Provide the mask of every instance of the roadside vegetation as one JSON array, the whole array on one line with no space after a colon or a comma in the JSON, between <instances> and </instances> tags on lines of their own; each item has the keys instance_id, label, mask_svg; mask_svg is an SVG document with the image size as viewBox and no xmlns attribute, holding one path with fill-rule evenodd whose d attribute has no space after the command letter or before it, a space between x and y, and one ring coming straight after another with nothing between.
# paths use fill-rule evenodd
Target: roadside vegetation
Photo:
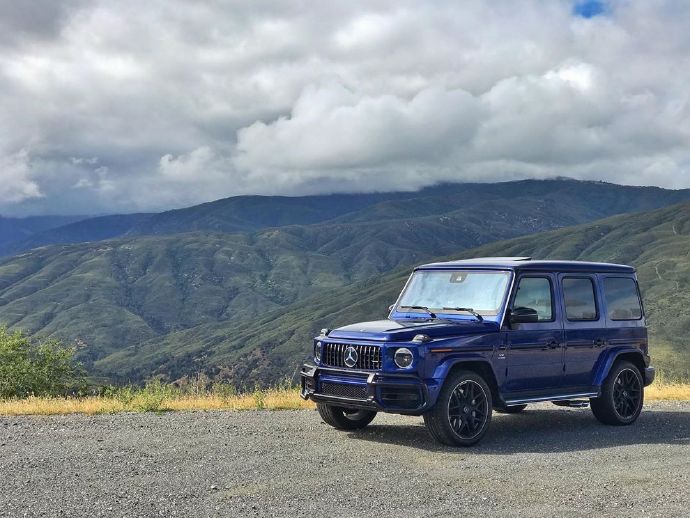
<instances>
[{"instance_id":1,"label":"roadside vegetation","mask_svg":"<svg viewBox=\"0 0 690 518\"><path fill-rule=\"evenodd\" d=\"M144 386L112 386L88 388L83 367L74 360L75 350L53 340L33 340L19 332L10 332L0 326L0 415L56 415L78 413L91 415L124 412L156 412L190 410L286 410L315 408L313 403L302 400L296 388L289 379L269 389L258 388L238 391L232 384L214 381L203 375L174 384L163 383L159 380L150 381ZM646 392L646 400L690 400L690 384L664 379L663 374Z\"/></svg>"},{"instance_id":2,"label":"roadside vegetation","mask_svg":"<svg viewBox=\"0 0 690 518\"><path fill-rule=\"evenodd\" d=\"M167 384L155 379L142 387L133 385L123 386L88 387L85 370L75 358L76 350L55 340L41 340L28 337L20 331L9 332L5 327L0 327L0 415L51 414L83 413L88 414L123 412L153 412L179 410L202 410L225 409L231 410L311 408L313 406L299 398L296 388L287 381L268 389L255 389L238 392L232 384L211 381L203 375L179 384Z\"/></svg>"},{"instance_id":3,"label":"roadside vegetation","mask_svg":"<svg viewBox=\"0 0 690 518\"><path fill-rule=\"evenodd\" d=\"M315 408L313 403L300 399L298 389L286 383L275 388L236 392L229 384L215 383L208 389L185 388L153 382L142 388L130 386L106 389L97 395L58 397L47 397L31 396L23 398L0 399L0 415L57 415L77 413L91 415L124 412L156 412L194 410L208 411L213 410L239 411L254 410L290 410ZM690 400L690 384L660 381L648 387L645 394L647 401L661 401Z\"/></svg>"},{"instance_id":4,"label":"roadside vegetation","mask_svg":"<svg viewBox=\"0 0 690 518\"><path fill-rule=\"evenodd\" d=\"M211 390L195 393L156 382L149 384L142 388L128 387L109 389L98 395L63 397L31 397L0 400L0 415L57 415L77 413L90 415L126 412L154 412L202 410L227 410L231 411L254 410L290 410L315 408L312 403L302 400L294 387L280 387L268 389L260 389L238 393L233 391L229 385L217 384Z\"/></svg>"},{"instance_id":5,"label":"roadside vegetation","mask_svg":"<svg viewBox=\"0 0 690 518\"><path fill-rule=\"evenodd\" d=\"M20 331L10 332L4 327L0 327L0 398L18 398L30 396L63 396L83 393L86 389L85 371L82 365L74 360L75 349L63 346L58 340L38 340L29 338Z\"/></svg>"}]
</instances>

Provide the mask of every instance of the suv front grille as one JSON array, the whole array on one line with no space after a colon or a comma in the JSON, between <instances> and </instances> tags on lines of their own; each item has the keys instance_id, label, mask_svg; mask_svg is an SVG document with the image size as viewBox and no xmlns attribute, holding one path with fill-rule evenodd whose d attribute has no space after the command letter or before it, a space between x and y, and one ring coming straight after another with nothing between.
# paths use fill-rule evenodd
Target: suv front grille
<instances>
[{"instance_id":1,"label":"suv front grille","mask_svg":"<svg viewBox=\"0 0 690 518\"><path fill-rule=\"evenodd\" d=\"M381 368L381 346L375 346L355 345L347 344L325 343L323 347L322 358L323 363L330 366L369 370L376 370ZM349 347L353 347L357 354L357 359L355 364L351 366L346 365L345 360L347 355L346 352Z\"/></svg>"},{"instance_id":2,"label":"suv front grille","mask_svg":"<svg viewBox=\"0 0 690 518\"><path fill-rule=\"evenodd\" d=\"M367 399L367 387L364 385L342 384L326 382L321 382L321 394L327 395L353 399Z\"/></svg>"}]
</instances>

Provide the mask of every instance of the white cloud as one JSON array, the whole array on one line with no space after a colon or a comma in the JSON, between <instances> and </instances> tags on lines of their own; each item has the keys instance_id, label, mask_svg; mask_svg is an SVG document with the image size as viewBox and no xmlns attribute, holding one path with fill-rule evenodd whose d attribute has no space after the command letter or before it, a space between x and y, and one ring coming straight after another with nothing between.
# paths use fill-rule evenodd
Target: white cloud
<instances>
[{"instance_id":1,"label":"white cloud","mask_svg":"<svg viewBox=\"0 0 690 518\"><path fill-rule=\"evenodd\" d=\"M573 15L571 0L526 0L517 9L513 0L416 2L396 0L326 1L300 5L287 0L209 4L170 0L67 2L49 16L32 15L29 3L0 3L0 19L7 20L0 43L0 212L94 212L163 209L238 194L295 194L350 190L412 189L444 180L484 181L562 175L635 184L690 187L690 35L690 4L668 0L635 1L611 0L605 15L585 20Z\"/></svg>"},{"instance_id":2,"label":"white cloud","mask_svg":"<svg viewBox=\"0 0 690 518\"><path fill-rule=\"evenodd\" d=\"M296 102L290 117L283 117L270 124L259 122L239 131L237 165L248 170L258 170L265 167L275 170L310 170L323 171L333 169L379 167L407 162L411 164L424 163L440 152L445 154L459 142L466 141L476 130L482 108L479 101L462 89L448 90L441 88L426 88L409 100L392 95L362 96L348 90L340 84L331 84L323 87L307 88Z\"/></svg>"},{"instance_id":3,"label":"white cloud","mask_svg":"<svg viewBox=\"0 0 690 518\"><path fill-rule=\"evenodd\" d=\"M174 157L169 154L162 157L159 162L159 171L161 176L172 181L184 183L192 183L199 180L198 176L200 172L209 167L216 157L212 150L207 147L200 147L187 154Z\"/></svg>"},{"instance_id":4,"label":"white cloud","mask_svg":"<svg viewBox=\"0 0 690 518\"><path fill-rule=\"evenodd\" d=\"M37 183L31 179L31 169L28 152L23 149L13 154L5 156L0 156L0 172L1 176L0 187L0 204L5 203L17 203L32 198L40 198L42 194Z\"/></svg>"}]
</instances>

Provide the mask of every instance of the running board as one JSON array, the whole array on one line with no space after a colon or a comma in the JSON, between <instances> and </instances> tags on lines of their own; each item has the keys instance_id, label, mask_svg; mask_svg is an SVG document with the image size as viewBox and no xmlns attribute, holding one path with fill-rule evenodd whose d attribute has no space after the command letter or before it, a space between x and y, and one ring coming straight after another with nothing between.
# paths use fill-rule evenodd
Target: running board
<instances>
[{"instance_id":1,"label":"running board","mask_svg":"<svg viewBox=\"0 0 690 518\"><path fill-rule=\"evenodd\" d=\"M549 396L530 398L519 399L506 401L505 406L516 406L529 403L567 401L578 399L583 399L596 398L599 394L596 392L590 392L586 393L582 393L553 396Z\"/></svg>"}]
</instances>

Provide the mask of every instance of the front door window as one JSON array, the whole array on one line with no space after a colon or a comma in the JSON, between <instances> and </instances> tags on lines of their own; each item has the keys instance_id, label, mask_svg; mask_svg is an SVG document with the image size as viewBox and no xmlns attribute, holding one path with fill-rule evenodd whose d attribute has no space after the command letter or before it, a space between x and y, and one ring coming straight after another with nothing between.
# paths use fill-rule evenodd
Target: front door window
<instances>
[{"instance_id":1,"label":"front door window","mask_svg":"<svg viewBox=\"0 0 690 518\"><path fill-rule=\"evenodd\" d=\"M514 309L532 309L536 314L536 322L548 322L553 320L553 301L551 283L548 278L540 277L524 277L520 281L513 305Z\"/></svg>"}]
</instances>

